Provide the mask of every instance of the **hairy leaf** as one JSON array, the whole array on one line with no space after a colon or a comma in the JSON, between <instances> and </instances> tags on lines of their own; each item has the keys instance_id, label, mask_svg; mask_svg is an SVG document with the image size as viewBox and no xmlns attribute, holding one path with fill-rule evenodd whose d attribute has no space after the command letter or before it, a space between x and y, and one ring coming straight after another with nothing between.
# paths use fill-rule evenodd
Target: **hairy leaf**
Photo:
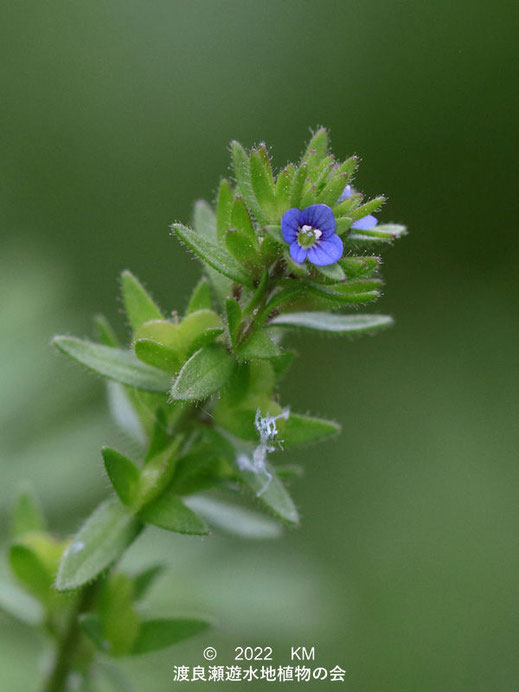
<instances>
[{"instance_id":1,"label":"hairy leaf","mask_svg":"<svg viewBox=\"0 0 519 692\"><path fill-rule=\"evenodd\" d=\"M51 591L53 576L41 558L32 547L18 542L10 547L8 556L10 568L24 588L44 603L48 603Z\"/></svg>"},{"instance_id":2,"label":"hairy leaf","mask_svg":"<svg viewBox=\"0 0 519 692\"><path fill-rule=\"evenodd\" d=\"M167 374L140 361L133 352L106 346L68 336L58 336L53 339L54 345L62 352L89 369L109 379L143 390L161 392L167 392L170 386L170 378Z\"/></svg>"},{"instance_id":3,"label":"hairy leaf","mask_svg":"<svg viewBox=\"0 0 519 692\"><path fill-rule=\"evenodd\" d=\"M196 401L206 398L220 389L226 384L233 370L233 360L223 346L219 344L212 344L202 348L193 354L189 360L183 366L171 389L170 395L173 400Z\"/></svg>"},{"instance_id":4,"label":"hairy leaf","mask_svg":"<svg viewBox=\"0 0 519 692\"><path fill-rule=\"evenodd\" d=\"M56 581L56 589L61 590L68 590L77 588L91 581L101 572L118 559L135 538L141 529L141 522L126 509L116 497L112 497L99 505L85 522L64 554L60 564Z\"/></svg>"},{"instance_id":5,"label":"hairy leaf","mask_svg":"<svg viewBox=\"0 0 519 692\"><path fill-rule=\"evenodd\" d=\"M218 194L216 215L218 239L221 240L226 232L231 226L231 216L234 198L233 197L233 193L228 181L224 178L220 184Z\"/></svg>"},{"instance_id":6,"label":"hairy leaf","mask_svg":"<svg viewBox=\"0 0 519 692\"><path fill-rule=\"evenodd\" d=\"M162 319L163 316L160 310L152 298L139 281L129 270L124 270L121 275L121 285L123 301L129 322L134 331L145 322L154 319Z\"/></svg>"},{"instance_id":7,"label":"hairy leaf","mask_svg":"<svg viewBox=\"0 0 519 692\"><path fill-rule=\"evenodd\" d=\"M135 354L139 360L146 364L158 369L172 374L179 370L180 364L178 353L172 349L152 339L146 338L140 338L135 341L134 348Z\"/></svg>"},{"instance_id":8,"label":"hairy leaf","mask_svg":"<svg viewBox=\"0 0 519 692\"><path fill-rule=\"evenodd\" d=\"M216 217L214 212L210 205L204 200L197 200L194 207L193 222L194 230L200 235L215 243L216 241Z\"/></svg>"},{"instance_id":9,"label":"hairy leaf","mask_svg":"<svg viewBox=\"0 0 519 692\"><path fill-rule=\"evenodd\" d=\"M238 461L240 468L238 475L239 479L252 491L259 501L269 508L274 514L283 520L291 524L299 524L299 515L291 497L282 482L277 476L273 467L267 461L266 468L266 472L258 472L246 469L243 464Z\"/></svg>"},{"instance_id":10,"label":"hairy leaf","mask_svg":"<svg viewBox=\"0 0 519 692\"><path fill-rule=\"evenodd\" d=\"M250 163L249 158L244 148L238 142L234 141L231 144L231 150L234 172L241 195L249 208L260 224L267 224L267 218L263 212L256 198L252 185L250 171Z\"/></svg>"},{"instance_id":11,"label":"hairy leaf","mask_svg":"<svg viewBox=\"0 0 519 692\"><path fill-rule=\"evenodd\" d=\"M238 505L222 500L202 495L194 495L183 500L186 504L204 518L213 527L227 533L250 539L261 539L277 537L281 532L280 525L268 517Z\"/></svg>"},{"instance_id":12,"label":"hairy leaf","mask_svg":"<svg viewBox=\"0 0 519 692\"><path fill-rule=\"evenodd\" d=\"M260 330L255 332L240 346L235 350L238 357L244 360L257 359L265 359L274 358L281 355L281 350L270 338L264 330Z\"/></svg>"},{"instance_id":13,"label":"hairy leaf","mask_svg":"<svg viewBox=\"0 0 519 692\"><path fill-rule=\"evenodd\" d=\"M346 315L322 312L300 312L298 313L288 313L280 315L271 320L270 325L285 328L299 328L308 330L346 334L370 332L391 326L394 320L389 316L372 314L358 315Z\"/></svg>"},{"instance_id":14,"label":"hairy leaf","mask_svg":"<svg viewBox=\"0 0 519 692\"><path fill-rule=\"evenodd\" d=\"M96 327L99 340L103 345L109 346L118 347L120 344L116 334L111 325L105 316L101 314L99 314L94 317L94 323Z\"/></svg>"},{"instance_id":15,"label":"hairy leaf","mask_svg":"<svg viewBox=\"0 0 519 692\"><path fill-rule=\"evenodd\" d=\"M166 648L204 631L210 626L209 622L200 619L190 618L170 618L168 619L153 619L142 621L140 627L132 652L134 654L142 654Z\"/></svg>"},{"instance_id":16,"label":"hairy leaf","mask_svg":"<svg viewBox=\"0 0 519 692\"><path fill-rule=\"evenodd\" d=\"M184 534L189 534L202 535L208 532L205 522L183 503L182 500L171 492L165 492L161 496L144 506L139 512L139 516L146 522L167 530Z\"/></svg>"},{"instance_id":17,"label":"hairy leaf","mask_svg":"<svg viewBox=\"0 0 519 692\"><path fill-rule=\"evenodd\" d=\"M252 286L252 279L241 265L224 249L201 236L191 229L181 224L177 223L172 225L172 230L184 244L188 247L200 258L210 266L217 271L238 283L247 286Z\"/></svg>"},{"instance_id":18,"label":"hairy leaf","mask_svg":"<svg viewBox=\"0 0 519 692\"><path fill-rule=\"evenodd\" d=\"M305 415L297 414L291 412L285 424L284 430L281 436L284 448L299 445L303 445L319 441L334 436L340 432L341 428L336 422Z\"/></svg>"},{"instance_id":19,"label":"hairy leaf","mask_svg":"<svg viewBox=\"0 0 519 692\"><path fill-rule=\"evenodd\" d=\"M140 476L140 472L137 466L130 459L111 448L106 447L102 449L102 454L107 474L122 503L128 506L132 506L133 501L135 500Z\"/></svg>"}]
</instances>

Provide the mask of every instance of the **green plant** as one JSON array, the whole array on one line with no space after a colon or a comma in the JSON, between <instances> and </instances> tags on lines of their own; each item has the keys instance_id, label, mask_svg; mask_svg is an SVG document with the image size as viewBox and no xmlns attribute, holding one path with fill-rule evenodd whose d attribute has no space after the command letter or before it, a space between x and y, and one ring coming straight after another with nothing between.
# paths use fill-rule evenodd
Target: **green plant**
<instances>
[{"instance_id":1,"label":"green plant","mask_svg":"<svg viewBox=\"0 0 519 692\"><path fill-rule=\"evenodd\" d=\"M104 465L115 493L95 509L72 541L59 541L47 533L36 503L22 494L14 512L10 565L20 585L37 599L41 611L37 619L55 641L56 655L44 691L65 690L72 673L88 685L98 655L118 656L142 653L174 643L203 630L209 623L198 619L142 620L135 606L160 568L131 576L114 570L114 565L139 533L150 524L177 533L201 535L220 528L259 534L271 525L235 501L243 494L283 523L297 525L299 513L284 483L297 470L270 462L272 452L327 439L340 431L338 423L294 412L281 401L278 386L295 353L282 344L286 331L303 330L352 335L375 332L392 324L390 316L343 312L378 299L381 289L379 252L406 231L399 224L378 225L374 214L384 202L383 196L367 201L350 187L358 159L338 162L328 150L328 134L322 127L314 134L298 165L290 164L274 176L268 151L263 144L247 152L235 141L231 146L235 181L221 180L215 208L201 200L195 204L193 229L176 222L171 231L202 263L203 273L182 316L164 313L134 275L124 270L121 279L122 297L131 331L129 345L123 347L105 318L96 318L97 343L62 335L53 340L58 350L106 379L112 414L141 449L135 460L109 447L102 450Z\"/></svg>"}]
</instances>

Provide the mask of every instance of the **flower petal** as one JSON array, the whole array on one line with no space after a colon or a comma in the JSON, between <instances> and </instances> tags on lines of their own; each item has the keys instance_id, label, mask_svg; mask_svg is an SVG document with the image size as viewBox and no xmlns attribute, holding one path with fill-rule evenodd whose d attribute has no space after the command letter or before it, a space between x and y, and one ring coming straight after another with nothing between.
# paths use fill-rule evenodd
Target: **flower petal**
<instances>
[{"instance_id":1,"label":"flower petal","mask_svg":"<svg viewBox=\"0 0 519 692\"><path fill-rule=\"evenodd\" d=\"M345 186L344 190L339 199L339 201L345 200L346 199L350 197L353 193L352 187L349 184Z\"/></svg>"},{"instance_id":2,"label":"flower petal","mask_svg":"<svg viewBox=\"0 0 519 692\"><path fill-rule=\"evenodd\" d=\"M337 224L333 212L329 206L324 204L316 204L308 207L302 211L301 218L302 223L309 225L321 231L324 238L331 236L335 231Z\"/></svg>"},{"instance_id":3,"label":"flower petal","mask_svg":"<svg viewBox=\"0 0 519 692\"><path fill-rule=\"evenodd\" d=\"M322 240L317 243L308 250L308 260L318 266L324 266L335 263L342 257L343 251L343 243L340 237L335 234L330 237Z\"/></svg>"},{"instance_id":4,"label":"flower petal","mask_svg":"<svg viewBox=\"0 0 519 692\"><path fill-rule=\"evenodd\" d=\"M368 215L356 221L352 224L351 228L358 230L369 230L377 225L378 221L373 215Z\"/></svg>"},{"instance_id":5,"label":"flower petal","mask_svg":"<svg viewBox=\"0 0 519 692\"><path fill-rule=\"evenodd\" d=\"M290 244L296 239L300 225L302 225L301 219L302 211L296 208L291 208L284 213L281 222L282 234L285 241Z\"/></svg>"},{"instance_id":6,"label":"flower petal","mask_svg":"<svg viewBox=\"0 0 519 692\"><path fill-rule=\"evenodd\" d=\"M300 246L296 240L290 244L290 254L293 260L301 264L306 259L308 251L307 249Z\"/></svg>"}]
</instances>

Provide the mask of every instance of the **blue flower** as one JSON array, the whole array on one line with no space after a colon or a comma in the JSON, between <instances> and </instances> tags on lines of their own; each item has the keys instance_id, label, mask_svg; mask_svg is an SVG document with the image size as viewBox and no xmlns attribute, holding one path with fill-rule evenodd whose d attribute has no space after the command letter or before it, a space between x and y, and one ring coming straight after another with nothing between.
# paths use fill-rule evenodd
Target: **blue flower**
<instances>
[{"instance_id":1,"label":"blue flower","mask_svg":"<svg viewBox=\"0 0 519 692\"><path fill-rule=\"evenodd\" d=\"M369 214L356 221L352 224L351 228L357 230L369 230L373 228L377 225L378 221L375 216ZM344 190L340 198L341 201L348 198L354 193L350 185L347 185Z\"/></svg>"},{"instance_id":2,"label":"blue flower","mask_svg":"<svg viewBox=\"0 0 519 692\"><path fill-rule=\"evenodd\" d=\"M323 266L335 263L343 255L343 242L335 232L337 223L330 207L324 204L314 204L303 210L292 208L285 212L281 221L282 234L284 239L289 245L290 255L294 261L301 263L307 259L316 266Z\"/></svg>"}]
</instances>

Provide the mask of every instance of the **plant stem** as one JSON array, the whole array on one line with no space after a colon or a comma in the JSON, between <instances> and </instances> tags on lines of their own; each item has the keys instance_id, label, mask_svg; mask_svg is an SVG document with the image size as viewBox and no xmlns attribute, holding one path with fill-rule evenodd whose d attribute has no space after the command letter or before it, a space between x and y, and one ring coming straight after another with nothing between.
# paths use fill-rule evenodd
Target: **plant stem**
<instances>
[{"instance_id":1,"label":"plant stem","mask_svg":"<svg viewBox=\"0 0 519 692\"><path fill-rule=\"evenodd\" d=\"M98 579L84 588L75 606L70 614L68 621L59 640L58 647L53 665L49 675L43 685L42 692L63 692L66 688L66 681L71 667L71 663L79 641L81 634L79 623L79 615L87 610L92 603L98 584Z\"/></svg>"}]
</instances>

